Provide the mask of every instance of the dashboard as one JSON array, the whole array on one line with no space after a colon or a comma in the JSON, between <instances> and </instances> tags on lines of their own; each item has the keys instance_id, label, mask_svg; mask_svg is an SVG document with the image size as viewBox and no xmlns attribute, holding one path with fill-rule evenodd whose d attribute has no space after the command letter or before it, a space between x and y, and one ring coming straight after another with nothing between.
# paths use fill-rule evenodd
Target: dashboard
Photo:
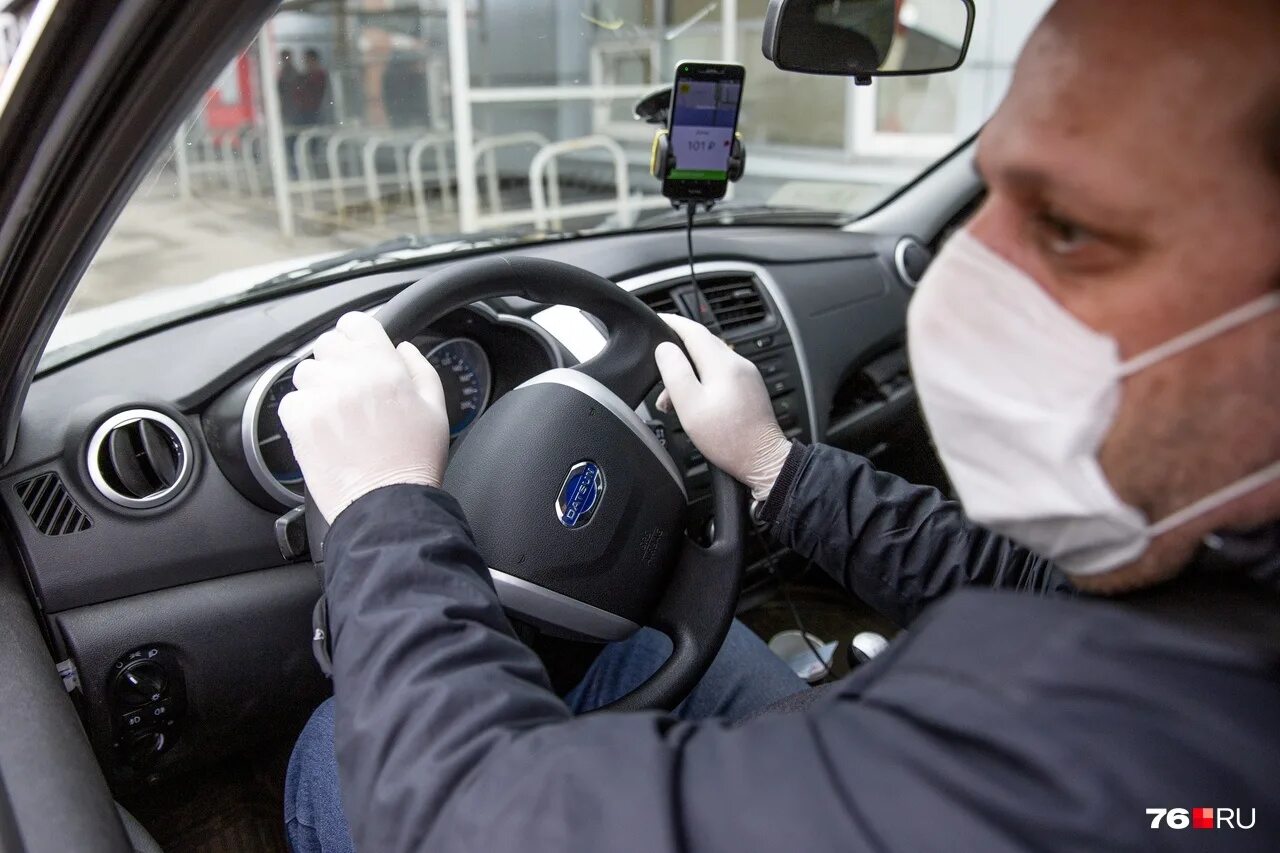
<instances>
[{"instance_id":1,"label":"dashboard","mask_svg":"<svg viewBox=\"0 0 1280 853\"><path fill-rule=\"evenodd\" d=\"M311 342L348 310L374 310L446 257L223 309L157 329L39 376L27 398L14 457L0 473L0 502L54 654L108 779L118 787L179 770L269 737L291 737L329 689L310 656L310 618L320 586L312 564L293 557L283 541L281 519L301 503L301 476L278 418L278 406ZM875 236L814 227L723 226L699 232L696 281L689 274L682 231L642 232L535 245L511 252L568 262L614 281L656 310L680 313L703 322L758 366L767 383L779 424L795 439L833 443L870 455L887 468L927 454L905 356L905 314L928 248L902 235ZM589 359L605 342L598 323L575 309L506 297L452 312L411 339L443 377L455 445L492 402L539 372ZM708 468L673 416L656 412L654 391L639 411L685 476L694 536L709 516ZM927 482L929 473L898 471Z\"/></svg>"},{"instance_id":2,"label":"dashboard","mask_svg":"<svg viewBox=\"0 0 1280 853\"><path fill-rule=\"evenodd\" d=\"M297 360L286 359L264 372L254 385L244 412L246 435L246 455L252 465L252 473L265 490L287 502L302 501L304 494L303 477L278 414L280 401L294 389L292 372ZM484 347L471 338L455 337L441 340L436 336L419 336L410 341L435 368L440 376L445 393L451 440L458 439L487 407L491 388L491 361Z\"/></svg>"},{"instance_id":3,"label":"dashboard","mask_svg":"<svg viewBox=\"0 0 1280 853\"><path fill-rule=\"evenodd\" d=\"M443 385L452 443L460 440L493 400L541 372L566 363L559 344L542 327L518 317L500 314L489 306L481 305L448 315L409 340L437 370ZM274 363L254 377L242 402L237 386L227 399L215 404L205 425L216 432L240 429L239 453L221 454L225 469L241 471L231 477L249 497L264 505L297 506L303 499L303 478L278 415L279 402L293 389L292 371L309 352L308 347ZM223 449L234 445L234 438L214 445ZM253 482L243 477L246 469Z\"/></svg>"}]
</instances>

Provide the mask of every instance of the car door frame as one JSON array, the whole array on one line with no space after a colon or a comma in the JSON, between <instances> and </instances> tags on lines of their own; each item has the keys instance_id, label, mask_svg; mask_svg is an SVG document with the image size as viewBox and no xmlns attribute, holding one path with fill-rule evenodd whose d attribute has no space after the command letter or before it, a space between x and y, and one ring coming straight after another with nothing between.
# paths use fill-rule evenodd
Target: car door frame
<instances>
[{"instance_id":1,"label":"car door frame","mask_svg":"<svg viewBox=\"0 0 1280 853\"><path fill-rule=\"evenodd\" d=\"M217 3L175 3L164 0L37 0L25 38L0 87L0 227L0 468L10 458L16 443L22 405L46 343L90 260L151 162L193 104L275 8L270 0L221 0ZM111 796L42 633L6 518L0 518L0 741L0 845L6 850L131 850Z\"/></svg>"}]
</instances>

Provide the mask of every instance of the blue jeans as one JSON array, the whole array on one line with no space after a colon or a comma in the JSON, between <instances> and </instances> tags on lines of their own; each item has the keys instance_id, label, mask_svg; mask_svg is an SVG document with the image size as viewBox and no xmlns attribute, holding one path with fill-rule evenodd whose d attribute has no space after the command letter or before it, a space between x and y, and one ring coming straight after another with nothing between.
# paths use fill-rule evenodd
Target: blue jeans
<instances>
[{"instance_id":1,"label":"blue jeans","mask_svg":"<svg viewBox=\"0 0 1280 853\"><path fill-rule=\"evenodd\" d=\"M329 699L318 707L300 735L289 762L284 799L286 831L294 853L353 851L354 846L341 804L334 739L333 699ZM694 690L676 709L676 716L687 721L715 717L737 721L807 687L754 633L735 620L715 660ZM582 713L620 698L651 676L670 654L670 640L656 631L645 628L627 640L607 646L588 670L582 681L565 696L565 702L574 713Z\"/></svg>"}]
</instances>

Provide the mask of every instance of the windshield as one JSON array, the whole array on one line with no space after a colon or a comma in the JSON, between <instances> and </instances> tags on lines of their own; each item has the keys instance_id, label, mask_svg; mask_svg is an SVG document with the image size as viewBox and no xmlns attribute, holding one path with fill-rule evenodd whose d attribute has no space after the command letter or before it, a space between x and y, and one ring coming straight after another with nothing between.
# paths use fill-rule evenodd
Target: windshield
<instances>
[{"instance_id":1,"label":"windshield","mask_svg":"<svg viewBox=\"0 0 1280 853\"><path fill-rule=\"evenodd\" d=\"M636 101L671 82L677 62L696 59L741 62L746 69L738 128L749 154L747 171L718 209L729 214L706 222L787 222L838 226L856 218L907 183L978 129L1002 98L1018 48L1050 0L980 5L966 66L951 74L879 80L867 88L840 77L806 76L777 70L760 53L766 0L582 0L317 0L284 4L225 71L176 133L118 219L71 301L46 351L44 366L162 320L243 297L265 282L284 286L324 268L339 272L382 259L592 233L681 225L647 169L655 127L632 116ZM904 0L899 19L907 40L937 44L930 22L955 0Z\"/></svg>"}]
</instances>

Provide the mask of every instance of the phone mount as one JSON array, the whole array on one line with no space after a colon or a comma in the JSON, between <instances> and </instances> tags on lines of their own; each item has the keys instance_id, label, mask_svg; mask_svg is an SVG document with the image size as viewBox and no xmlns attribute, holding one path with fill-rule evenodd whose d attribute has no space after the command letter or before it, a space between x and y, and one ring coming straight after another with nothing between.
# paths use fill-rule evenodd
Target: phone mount
<instances>
[{"instance_id":1,"label":"phone mount","mask_svg":"<svg viewBox=\"0 0 1280 853\"><path fill-rule=\"evenodd\" d=\"M675 165L675 158L670 146L669 132L664 126L668 124L672 88L668 86L655 90L638 101L634 108L634 116L638 120L664 127L656 131L651 151L650 172L653 177L663 182ZM746 152L740 133L735 133L728 164L727 177L730 182L737 182L745 174ZM673 199L673 206L679 207L688 202ZM709 209L714 201L696 201Z\"/></svg>"},{"instance_id":2,"label":"phone mount","mask_svg":"<svg viewBox=\"0 0 1280 853\"><path fill-rule=\"evenodd\" d=\"M665 181L668 175L675 167L675 155L671 149L668 129L656 131L651 151L650 170L651 175L660 181ZM735 133L731 148L727 169L727 179L731 182L739 181L745 172L746 156L745 147L740 133Z\"/></svg>"}]
</instances>

